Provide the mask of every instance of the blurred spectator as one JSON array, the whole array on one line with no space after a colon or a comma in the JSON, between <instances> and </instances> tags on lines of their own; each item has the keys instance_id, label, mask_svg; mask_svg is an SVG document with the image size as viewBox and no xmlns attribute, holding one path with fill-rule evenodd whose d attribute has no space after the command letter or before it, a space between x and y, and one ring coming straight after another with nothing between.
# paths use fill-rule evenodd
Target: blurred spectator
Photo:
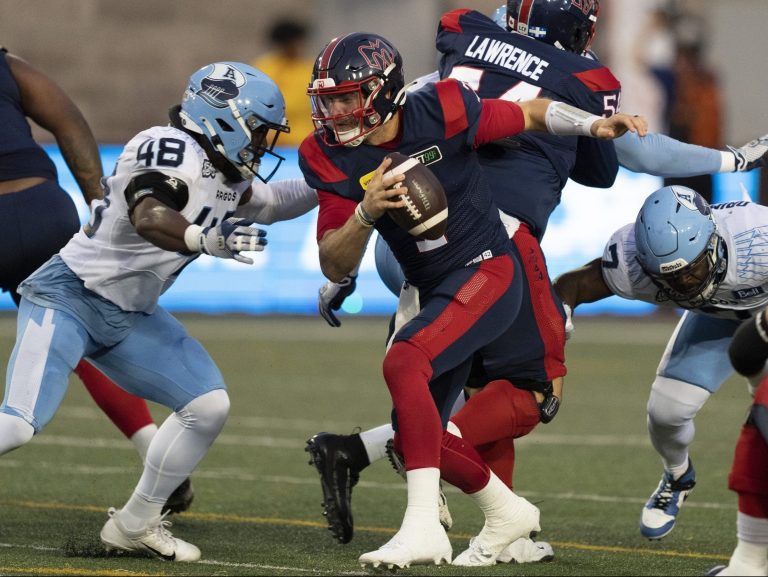
<instances>
[{"instance_id":1,"label":"blurred spectator","mask_svg":"<svg viewBox=\"0 0 768 577\"><path fill-rule=\"evenodd\" d=\"M701 27L694 21L687 19L678 28L678 42L675 66L675 89L670 118L669 135L678 140L711 148L722 148L722 115L721 90L715 73L707 64L703 56L703 45ZM667 179L665 185L680 184L693 188L701 193L708 202L712 202L712 177L707 175L682 179Z\"/></svg>"},{"instance_id":2,"label":"blurred spectator","mask_svg":"<svg viewBox=\"0 0 768 577\"><path fill-rule=\"evenodd\" d=\"M663 99L661 114L663 122L658 128L659 132L667 133L669 129L669 122L675 91L675 72L676 44L674 28L675 13L669 9L659 7L651 12L644 30L639 34L635 52L635 57L642 68L646 70L656 83Z\"/></svg>"},{"instance_id":3,"label":"blurred spectator","mask_svg":"<svg viewBox=\"0 0 768 577\"><path fill-rule=\"evenodd\" d=\"M314 60L306 56L305 52L308 30L304 24L291 19L283 19L275 22L269 30L269 40L272 48L269 52L252 60L251 64L273 79L284 95L288 122L290 133L281 135L280 144L287 146L298 146L308 134L314 130L311 118L311 106L306 91L312 71Z\"/></svg>"}]
</instances>

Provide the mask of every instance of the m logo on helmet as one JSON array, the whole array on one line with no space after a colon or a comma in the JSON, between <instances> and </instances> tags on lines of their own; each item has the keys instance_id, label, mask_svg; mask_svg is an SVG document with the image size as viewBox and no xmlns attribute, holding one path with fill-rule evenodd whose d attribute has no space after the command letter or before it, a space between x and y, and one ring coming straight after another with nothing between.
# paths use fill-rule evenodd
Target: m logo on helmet
<instances>
[{"instance_id":1,"label":"m logo on helmet","mask_svg":"<svg viewBox=\"0 0 768 577\"><path fill-rule=\"evenodd\" d=\"M370 68L383 71L392 64L394 63L395 55L392 48L378 40L370 40L368 44L360 45L358 48L359 53L361 54Z\"/></svg>"},{"instance_id":2,"label":"m logo on helmet","mask_svg":"<svg viewBox=\"0 0 768 577\"><path fill-rule=\"evenodd\" d=\"M213 66L213 70L201 81L201 88L197 94L207 102L217 108L224 108L228 106L227 101L238 96L240 92L240 88L246 84L245 76L238 70L226 64L218 63Z\"/></svg>"},{"instance_id":3,"label":"m logo on helmet","mask_svg":"<svg viewBox=\"0 0 768 577\"><path fill-rule=\"evenodd\" d=\"M579 9L588 17L593 11L595 7L595 0L572 0L572 6Z\"/></svg>"}]
</instances>

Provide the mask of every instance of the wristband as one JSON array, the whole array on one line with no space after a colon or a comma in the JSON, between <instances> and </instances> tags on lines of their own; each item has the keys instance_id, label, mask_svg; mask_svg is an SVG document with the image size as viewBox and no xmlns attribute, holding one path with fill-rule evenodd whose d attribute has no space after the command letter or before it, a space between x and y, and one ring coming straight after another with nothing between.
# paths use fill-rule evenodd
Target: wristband
<instances>
[{"instance_id":1,"label":"wristband","mask_svg":"<svg viewBox=\"0 0 768 577\"><path fill-rule=\"evenodd\" d=\"M355 211L355 216L361 226L365 228L370 228L374 226L375 220L362 208L362 202L357 204Z\"/></svg>"},{"instance_id":2,"label":"wristband","mask_svg":"<svg viewBox=\"0 0 768 577\"><path fill-rule=\"evenodd\" d=\"M184 235L184 241L189 251L196 253L201 252L200 247L200 238L203 231L203 227L191 223L185 230Z\"/></svg>"},{"instance_id":3,"label":"wristband","mask_svg":"<svg viewBox=\"0 0 768 577\"><path fill-rule=\"evenodd\" d=\"M580 109L561 102L553 101L547 108L545 115L545 123L550 134L562 136L584 136L593 137L591 130L594 122L602 118Z\"/></svg>"}]
</instances>

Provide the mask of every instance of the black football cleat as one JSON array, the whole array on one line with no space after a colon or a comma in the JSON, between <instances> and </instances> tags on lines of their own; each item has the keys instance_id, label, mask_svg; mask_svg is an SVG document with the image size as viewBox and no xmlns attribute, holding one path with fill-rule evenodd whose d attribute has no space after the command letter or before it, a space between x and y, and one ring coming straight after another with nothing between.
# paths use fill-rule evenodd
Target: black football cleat
<instances>
[{"instance_id":1,"label":"black football cleat","mask_svg":"<svg viewBox=\"0 0 768 577\"><path fill-rule=\"evenodd\" d=\"M349 435L338 435L324 432L320 432L307 441L305 449L311 456L309 464L313 465L319 472L324 499L323 506L329 529L335 538L342 544L350 542L353 536L354 526L351 508L351 500L352 488L358 483L360 469L355 466L349 450Z\"/></svg>"},{"instance_id":2,"label":"black football cleat","mask_svg":"<svg viewBox=\"0 0 768 577\"><path fill-rule=\"evenodd\" d=\"M191 479L187 478L172 493L162 509L162 515L168 511L172 514L176 514L181 513L189 509L194 499L194 490L191 484Z\"/></svg>"}]
</instances>

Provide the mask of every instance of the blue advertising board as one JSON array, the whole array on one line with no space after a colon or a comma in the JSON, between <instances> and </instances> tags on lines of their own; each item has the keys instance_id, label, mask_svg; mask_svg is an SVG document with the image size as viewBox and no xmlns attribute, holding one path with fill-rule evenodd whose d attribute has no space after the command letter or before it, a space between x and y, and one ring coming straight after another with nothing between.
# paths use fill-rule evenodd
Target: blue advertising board
<instances>
[{"instance_id":1,"label":"blue advertising board","mask_svg":"<svg viewBox=\"0 0 768 577\"><path fill-rule=\"evenodd\" d=\"M263 253L255 253L253 267L233 261L202 256L186 268L178 280L161 299L161 304L170 310L215 313L292 314L315 315L318 288L326 282L319 268L315 235L317 209L302 217L267 226L269 245ZM622 169L612 189L592 189L570 182L564 191L562 203L553 214L542 245L552 277L572 268L580 266L601 255L605 242L616 228L633 220L644 198L662 185L659 178L635 173ZM344 313L373 315L390 314L396 306L396 299L384 286L376 274L372 241L361 266L357 291L343 303ZM758 185L758 172L717 175L717 201L742 197L740 182L754 195ZM653 305L613 298L580 307L578 313L644 314L654 309ZM88 218L88 210L74 180L55 146L45 146L58 168L60 183L74 198L83 221ZM301 178L295 149L280 149L286 159L277 178ZM111 173L122 146L101 145L103 167L106 173ZM10 309L14 304L5 293L0 301L0 309Z\"/></svg>"}]
</instances>

